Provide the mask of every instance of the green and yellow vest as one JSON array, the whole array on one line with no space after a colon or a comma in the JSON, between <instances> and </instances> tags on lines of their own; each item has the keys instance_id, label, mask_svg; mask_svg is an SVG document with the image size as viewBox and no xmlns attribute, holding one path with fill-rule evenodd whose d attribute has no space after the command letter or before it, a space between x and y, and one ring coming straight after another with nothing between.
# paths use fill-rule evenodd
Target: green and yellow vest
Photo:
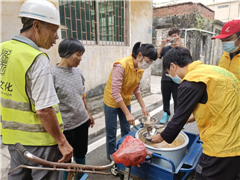
<instances>
[{"instance_id":1,"label":"green and yellow vest","mask_svg":"<svg viewBox=\"0 0 240 180\"><path fill-rule=\"evenodd\" d=\"M46 131L42 125L40 120L36 114L35 108L28 97L26 87L27 87L26 82L27 74L32 65L37 58L39 56L43 54L47 56L47 55L33 48L29 45L15 40L11 40L1 44L0 64L1 74L1 110L2 132L2 136L3 144L10 144L21 143L22 145L35 146L49 146L57 144L50 134ZM63 130L63 125L61 115L57 104L52 107L55 110L58 121Z\"/></svg>"}]
</instances>

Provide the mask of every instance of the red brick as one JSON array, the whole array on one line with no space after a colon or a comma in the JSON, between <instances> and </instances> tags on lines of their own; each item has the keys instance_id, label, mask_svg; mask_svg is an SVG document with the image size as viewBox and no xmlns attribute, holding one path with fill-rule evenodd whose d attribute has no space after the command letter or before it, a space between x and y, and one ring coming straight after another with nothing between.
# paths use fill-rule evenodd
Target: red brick
<instances>
[{"instance_id":1,"label":"red brick","mask_svg":"<svg viewBox=\"0 0 240 180\"><path fill-rule=\"evenodd\" d=\"M214 11L213 11L207 7L200 3L185 2L187 3L183 3L166 6L161 7L153 9L153 16L154 18L159 17L164 17L178 15L186 15L197 11L198 12L204 17L213 21L214 19Z\"/></svg>"}]
</instances>

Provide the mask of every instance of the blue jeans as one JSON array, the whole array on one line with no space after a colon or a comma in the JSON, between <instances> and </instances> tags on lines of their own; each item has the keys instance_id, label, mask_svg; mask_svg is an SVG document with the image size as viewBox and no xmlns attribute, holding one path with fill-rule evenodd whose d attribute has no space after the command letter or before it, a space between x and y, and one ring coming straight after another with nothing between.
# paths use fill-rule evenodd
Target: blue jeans
<instances>
[{"instance_id":1,"label":"blue jeans","mask_svg":"<svg viewBox=\"0 0 240 180\"><path fill-rule=\"evenodd\" d=\"M121 131L121 135L122 137L126 135L130 132L130 126L126 119L126 117L121 108L113 108L108 106L104 103L105 122L106 136L106 145L107 157L109 160L109 155L113 154L115 152L116 148L116 141L117 123L117 115L118 115L120 123ZM131 105L127 106L131 114Z\"/></svg>"}]
</instances>

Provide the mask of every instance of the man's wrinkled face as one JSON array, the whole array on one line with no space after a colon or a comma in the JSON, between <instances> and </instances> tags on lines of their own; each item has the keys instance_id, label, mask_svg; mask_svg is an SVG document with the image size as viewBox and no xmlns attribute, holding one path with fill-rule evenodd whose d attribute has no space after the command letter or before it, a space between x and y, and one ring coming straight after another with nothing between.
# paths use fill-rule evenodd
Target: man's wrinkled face
<instances>
[{"instance_id":1,"label":"man's wrinkled face","mask_svg":"<svg viewBox=\"0 0 240 180\"><path fill-rule=\"evenodd\" d=\"M36 39L37 43L38 46L45 49L49 49L54 45L52 44L56 44L56 40L60 38L59 37L57 31L59 27L59 26L47 23L41 23L41 27L39 28L38 35Z\"/></svg>"}]
</instances>

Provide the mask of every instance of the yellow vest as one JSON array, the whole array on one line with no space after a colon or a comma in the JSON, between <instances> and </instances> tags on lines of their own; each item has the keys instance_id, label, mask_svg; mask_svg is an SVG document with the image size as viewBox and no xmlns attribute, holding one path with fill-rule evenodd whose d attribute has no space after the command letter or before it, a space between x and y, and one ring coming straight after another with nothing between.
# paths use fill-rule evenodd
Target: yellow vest
<instances>
[{"instance_id":1,"label":"yellow vest","mask_svg":"<svg viewBox=\"0 0 240 180\"><path fill-rule=\"evenodd\" d=\"M196 82L202 82L206 84L206 88L208 96L208 100L206 104L199 103L194 110L193 114L197 122L201 140L203 141L203 153L204 153L210 156L219 157L224 157L239 156L240 154L240 87L240 83L234 75L228 71L220 67L216 66L209 65L205 65L199 61L195 61L188 66L186 74L183 80L191 81Z\"/></svg>"},{"instance_id":2,"label":"yellow vest","mask_svg":"<svg viewBox=\"0 0 240 180\"><path fill-rule=\"evenodd\" d=\"M124 58L123 58L115 62L114 64L116 64L120 63L122 67L124 70L124 75L122 84L121 95L126 106L130 105L133 91L135 90L139 83L143 74L144 70L139 68L138 67L137 72L134 67L132 55L129 56ZM112 70L111 72L108 81L105 87L103 100L106 105L113 108L119 108L118 104L115 101L111 94L112 76Z\"/></svg>"},{"instance_id":3,"label":"yellow vest","mask_svg":"<svg viewBox=\"0 0 240 180\"><path fill-rule=\"evenodd\" d=\"M33 48L29 45L15 40L11 40L1 44L1 53L0 58L1 66L1 107L2 129L2 136L4 144L10 144L21 143L22 145L37 146L49 146L57 144L50 134L46 131L42 125L40 120L36 114L34 105L31 102L27 94L26 89L26 79L27 73L38 56L44 53ZM53 108L55 111L60 125L63 129L63 125L61 115L59 109L57 105L53 106Z\"/></svg>"},{"instance_id":4,"label":"yellow vest","mask_svg":"<svg viewBox=\"0 0 240 180\"><path fill-rule=\"evenodd\" d=\"M228 52L224 52L218 64L218 66L219 66L229 71L235 75L240 82L240 53L234 56L235 57L231 60L230 56Z\"/></svg>"}]
</instances>

